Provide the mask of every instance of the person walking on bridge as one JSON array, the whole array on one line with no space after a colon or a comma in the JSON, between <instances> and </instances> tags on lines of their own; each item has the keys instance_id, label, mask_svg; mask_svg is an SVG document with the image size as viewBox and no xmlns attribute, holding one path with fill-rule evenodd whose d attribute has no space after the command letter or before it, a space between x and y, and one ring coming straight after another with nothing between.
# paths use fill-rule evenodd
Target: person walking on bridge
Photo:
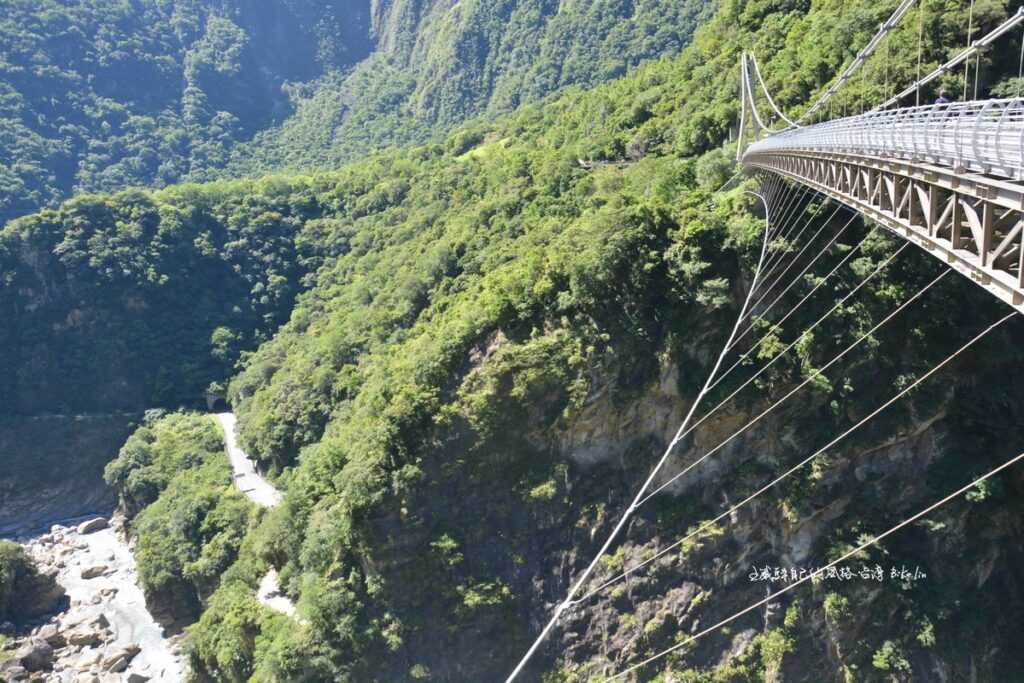
<instances>
[{"instance_id":1,"label":"person walking on bridge","mask_svg":"<svg viewBox=\"0 0 1024 683\"><path fill-rule=\"evenodd\" d=\"M945 89L939 91L939 95L935 101L935 105L946 105L951 103L951 99L949 98L948 93Z\"/></svg>"}]
</instances>

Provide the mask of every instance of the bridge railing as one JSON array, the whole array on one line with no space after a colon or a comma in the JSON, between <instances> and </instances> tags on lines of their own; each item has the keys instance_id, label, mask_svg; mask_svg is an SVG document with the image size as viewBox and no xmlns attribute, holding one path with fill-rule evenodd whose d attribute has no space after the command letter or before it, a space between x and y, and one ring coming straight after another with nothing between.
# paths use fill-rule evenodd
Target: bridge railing
<instances>
[{"instance_id":1,"label":"bridge railing","mask_svg":"<svg viewBox=\"0 0 1024 683\"><path fill-rule=\"evenodd\" d=\"M754 143L745 151L745 155L790 150L840 152L903 158L1018 180L1024 180L1024 97L938 104L872 112L780 132Z\"/></svg>"}]
</instances>

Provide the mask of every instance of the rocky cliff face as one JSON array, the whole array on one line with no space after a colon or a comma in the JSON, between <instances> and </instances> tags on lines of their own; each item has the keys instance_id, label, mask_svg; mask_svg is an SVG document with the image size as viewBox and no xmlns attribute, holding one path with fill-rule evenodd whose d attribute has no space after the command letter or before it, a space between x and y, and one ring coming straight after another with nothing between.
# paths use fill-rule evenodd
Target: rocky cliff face
<instances>
[{"instance_id":1,"label":"rocky cliff face","mask_svg":"<svg viewBox=\"0 0 1024 683\"><path fill-rule=\"evenodd\" d=\"M1007 405L982 419L966 404L985 398L972 379L955 381L942 400L916 411L890 434L872 429L853 435L787 481L683 544L664 550L822 446L822 435L810 430L808 416L822 407L813 392L773 413L639 511L620 544L600 566L591 588L638 564L643 567L567 612L546 650L563 681L584 681L619 672L626 662L639 660L748 607L795 581L790 572L822 566L858 542L893 525L1017 453L999 440L997 424L1020 424L1019 408ZM646 671L647 677L660 670L718 669L719 676L758 674L757 680L802 682L1010 680L1024 669L1009 634L1022 615L1015 599L1024 586L1018 570L1024 557L1020 502L1024 473L1016 470L991 489L972 493L841 565L851 572L796 588ZM611 383L598 387L578 417L563 431L549 436L549 445L577 465L565 480L565 515L537 516L537 544L512 591L533 593L532 602L548 607L531 613L534 632L567 589L577 568L590 558L627 505L633 489L661 452L692 401L678 390L694 382L669 361L635 399L615 405ZM682 443L658 482L665 482L769 405L762 399L715 415Z\"/></svg>"},{"instance_id":2,"label":"rocky cliff face","mask_svg":"<svg viewBox=\"0 0 1024 683\"><path fill-rule=\"evenodd\" d=\"M7 536L49 526L54 520L66 519L92 513L109 512L116 503L116 495L103 481L103 471L106 464L114 458L130 432L132 420L138 417L130 414L91 416L44 416L0 419L0 453L3 457L3 465L0 469L0 536Z\"/></svg>"},{"instance_id":3,"label":"rocky cliff face","mask_svg":"<svg viewBox=\"0 0 1024 683\"><path fill-rule=\"evenodd\" d=\"M409 671L427 671L440 681L500 680L608 534L691 405L700 370L664 353L655 373L637 384L615 363L595 373L589 397L572 419L544 428L544 406L512 432L476 451L456 437L442 438L446 464L425 474L433 483L421 494L404 497L400 509L386 506L368 522L374 542L362 560L362 570L385 587L377 600L406 624L397 661L372 653L364 661L385 662L388 680L418 680ZM992 379L1011 367L1006 360L959 366L934 400L918 395L890 421L858 431L777 487L569 611L525 680L593 681L678 642L790 585L792 572L812 570L939 499L1015 453L999 439L1000 425L1020 423L1019 408L1006 404L982 416L975 409L986 401L980 378ZM1013 625L1023 616L1014 597L1024 586L1019 570L1024 556L1020 519L1024 472L1013 472L992 489L977 491L842 564L838 575L794 589L645 671L638 680L656 680L657 671L706 672L707 680L757 680L798 682L1011 680L1024 666L1013 645ZM600 565L591 588L654 557L832 439L826 396L809 388L640 509L620 543ZM772 404L756 394L716 414L683 441L658 482L665 482ZM541 473L521 485L525 452ZM855 420L871 408L867 398L847 408ZM506 644L501 653L487 651L483 644L497 638ZM709 347L698 337L684 358ZM795 385L781 380L772 397ZM454 615L459 626L439 627ZM475 362L482 368L489 361L485 352Z\"/></svg>"}]
</instances>

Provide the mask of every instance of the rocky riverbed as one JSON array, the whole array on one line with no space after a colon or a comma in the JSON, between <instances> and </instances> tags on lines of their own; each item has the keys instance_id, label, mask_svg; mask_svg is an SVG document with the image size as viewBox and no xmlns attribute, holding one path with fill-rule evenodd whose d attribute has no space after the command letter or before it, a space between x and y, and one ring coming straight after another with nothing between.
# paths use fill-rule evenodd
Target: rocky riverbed
<instances>
[{"instance_id":1,"label":"rocky riverbed","mask_svg":"<svg viewBox=\"0 0 1024 683\"><path fill-rule=\"evenodd\" d=\"M61 610L40 620L29 632L10 639L7 651L0 653L0 680L72 683L141 683L148 681L175 683L183 679L183 663L177 638L168 639L147 610L143 594L137 583L135 562L125 537L123 517L116 514L110 519L96 518L72 526L54 525L48 533L19 540L37 562L42 573L52 574L66 593Z\"/></svg>"},{"instance_id":2,"label":"rocky riverbed","mask_svg":"<svg viewBox=\"0 0 1024 683\"><path fill-rule=\"evenodd\" d=\"M57 581L52 598L36 622L7 640L4 650L0 650L0 682L39 681L61 683L142 683L146 681L177 683L183 680L184 662L180 652L181 635L167 638L148 610L137 580L135 563L125 531L124 517L118 512L109 518L101 517L54 525L49 530L17 538L37 563L40 573ZM215 415L225 434L225 449L233 470L235 483L246 496L262 507L272 507L280 503L281 495L257 470L254 463L236 443L234 414L226 413ZM280 589L276 570L271 569L261 582L256 599L271 608L297 619L295 606ZM0 633L13 634L12 626L0 624Z\"/></svg>"}]
</instances>

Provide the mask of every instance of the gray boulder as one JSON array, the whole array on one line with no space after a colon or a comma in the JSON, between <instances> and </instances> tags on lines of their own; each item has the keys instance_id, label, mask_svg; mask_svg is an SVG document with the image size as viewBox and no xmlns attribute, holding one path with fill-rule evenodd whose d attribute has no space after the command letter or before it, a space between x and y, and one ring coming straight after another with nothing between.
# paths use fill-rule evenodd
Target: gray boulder
<instances>
[{"instance_id":1,"label":"gray boulder","mask_svg":"<svg viewBox=\"0 0 1024 683\"><path fill-rule=\"evenodd\" d=\"M51 669L54 656L54 651L47 641L39 637L33 636L26 641L16 652L15 657L27 671L42 671Z\"/></svg>"},{"instance_id":2,"label":"gray boulder","mask_svg":"<svg viewBox=\"0 0 1024 683\"><path fill-rule=\"evenodd\" d=\"M98 517L81 523L78 527L77 530L79 534L86 534L105 529L109 526L108 520L102 517Z\"/></svg>"},{"instance_id":3,"label":"gray boulder","mask_svg":"<svg viewBox=\"0 0 1024 683\"><path fill-rule=\"evenodd\" d=\"M66 646L66 640L56 624L50 623L39 628L36 635L46 641L51 647L60 648Z\"/></svg>"},{"instance_id":4,"label":"gray boulder","mask_svg":"<svg viewBox=\"0 0 1024 683\"><path fill-rule=\"evenodd\" d=\"M0 665L0 680L15 682L28 680L29 675L26 669L14 658Z\"/></svg>"},{"instance_id":5,"label":"gray boulder","mask_svg":"<svg viewBox=\"0 0 1024 683\"><path fill-rule=\"evenodd\" d=\"M74 630L67 634L67 641L72 645L82 647L88 647L96 645L100 643L102 639L100 633L86 628L80 628Z\"/></svg>"},{"instance_id":6,"label":"gray boulder","mask_svg":"<svg viewBox=\"0 0 1024 683\"><path fill-rule=\"evenodd\" d=\"M103 658L102 662L102 666L106 671L117 672L125 671L131 661L140 651L139 645L131 644L126 646L117 648L112 651Z\"/></svg>"},{"instance_id":7,"label":"gray boulder","mask_svg":"<svg viewBox=\"0 0 1024 683\"><path fill-rule=\"evenodd\" d=\"M106 564L98 564L81 569L81 578L86 579L91 579L99 577L108 572L109 568Z\"/></svg>"}]
</instances>

